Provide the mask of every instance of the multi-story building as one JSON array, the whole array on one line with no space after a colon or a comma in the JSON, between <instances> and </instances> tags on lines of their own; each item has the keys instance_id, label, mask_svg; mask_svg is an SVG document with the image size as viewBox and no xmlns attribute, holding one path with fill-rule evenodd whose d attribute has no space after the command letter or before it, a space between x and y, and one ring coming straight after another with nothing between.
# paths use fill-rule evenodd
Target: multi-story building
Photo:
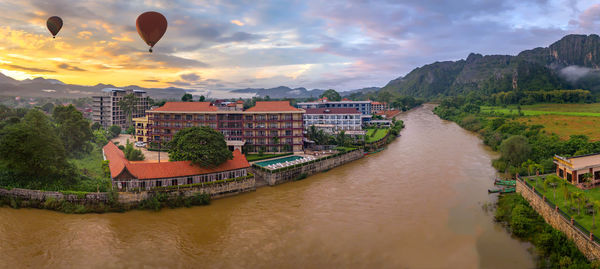
<instances>
[{"instance_id":1,"label":"multi-story building","mask_svg":"<svg viewBox=\"0 0 600 269\"><path fill-rule=\"evenodd\" d=\"M134 125L135 127L134 140L138 142L146 142L148 141L147 130L148 120L148 116L143 116L145 117L137 118L133 118Z\"/></svg>"},{"instance_id":2,"label":"multi-story building","mask_svg":"<svg viewBox=\"0 0 600 269\"><path fill-rule=\"evenodd\" d=\"M328 133L337 133L340 131L362 131L361 113L356 108L308 108L304 115L304 127L307 129L314 125L316 128L321 129Z\"/></svg>"},{"instance_id":3,"label":"multi-story building","mask_svg":"<svg viewBox=\"0 0 600 269\"><path fill-rule=\"evenodd\" d=\"M328 101L325 97L315 102L302 102L297 104L298 107L303 109L316 108L354 108L361 112L361 114L366 115L372 115L372 106L371 101L351 101L347 100L337 101Z\"/></svg>"},{"instance_id":4,"label":"multi-story building","mask_svg":"<svg viewBox=\"0 0 600 269\"><path fill-rule=\"evenodd\" d=\"M92 121L100 123L105 128L115 125L119 126L123 129L127 129L127 115L121 108L118 103L128 94L132 94L136 97L137 103L135 108L132 113L132 118L144 117L146 109L149 109L149 102L145 91L126 89L128 90L113 88L106 88L102 90L102 95L98 96L93 96Z\"/></svg>"},{"instance_id":5,"label":"multi-story building","mask_svg":"<svg viewBox=\"0 0 600 269\"><path fill-rule=\"evenodd\" d=\"M193 165L190 161L173 161L161 162L143 161L131 162L126 159L123 153L114 143L110 142L102 148L104 157L108 161L113 188L123 191L134 189L148 190L158 187L162 187L206 183L228 179L240 179L247 176L247 170L250 166L244 155L238 150L233 151L233 158L215 167L201 167L197 165Z\"/></svg>"},{"instance_id":6,"label":"multi-story building","mask_svg":"<svg viewBox=\"0 0 600 269\"><path fill-rule=\"evenodd\" d=\"M379 102L373 101L372 103L371 101L372 107L372 111L373 113L377 113L385 111L389 110L388 109L388 104L385 102Z\"/></svg>"},{"instance_id":7,"label":"multi-story building","mask_svg":"<svg viewBox=\"0 0 600 269\"><path fill-rule=\"evenodd\" d=\"M162 107L147 111L149 116L148 131L148 142L169 142L176 132L184 128L196 126L207 126L219 131L224 135L228 145L232 149L242 149L246 152L299 152L303 150L303 110L291 106L288 101L258 101L255 106L245 110L228 110L226 106L215 106L208 102L168 102Z\"/></svg>"}]
</instances>

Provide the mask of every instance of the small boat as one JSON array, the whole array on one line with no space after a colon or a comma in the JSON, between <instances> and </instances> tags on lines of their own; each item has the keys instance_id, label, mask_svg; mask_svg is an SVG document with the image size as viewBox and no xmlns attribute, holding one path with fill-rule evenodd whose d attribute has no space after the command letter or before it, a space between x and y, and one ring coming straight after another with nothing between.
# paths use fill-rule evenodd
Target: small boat
<instances>
[{"instance_id":1,"label":"small boat","mask_svg":"<svg viewBox=\"0 0 600 269\"><path fill-rule=\"evenodd\" d=\"M514 186L516 185L516 181L514 180L496 180L494 183L497 185L510 186Z\"/></svg>"},{"instance_id":2,"label":"small boat","mask_svg":"<svg viewBox=\"0 0 600 269\"><path fill-rule=\"evenodd\" d=\"M488 193L497 193L501 191L501 189L488 189Z\"/></svg>"},{"instance_id":3,"label":"small boat","mask_svg":"<svg viewBox=\"0 0 600 269\"><path fill-rule=\"evenodd\" d=\"M512 193L516 191L516 188L512 187L513 188L506 188L501 190L500 193L504 194L505 193Z\"/></svg>"}]
</instances>

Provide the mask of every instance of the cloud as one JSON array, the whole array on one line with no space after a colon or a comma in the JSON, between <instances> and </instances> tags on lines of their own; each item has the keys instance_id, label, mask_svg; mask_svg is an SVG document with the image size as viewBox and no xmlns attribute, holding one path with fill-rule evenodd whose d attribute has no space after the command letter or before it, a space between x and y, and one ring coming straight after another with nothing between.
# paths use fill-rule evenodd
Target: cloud
<instances>
[{"instance_id":1,"label":"cloud","mask_svg":"<svg viewBox=\"0 0 600 269\"><path fill-rule=\"evenodd\" d=\"M76 66L71 65L64 63L56 65L58 68L67 70L72 71L87 71L84 69L80 68Z\"/></svg>"},{"instance_id":2,"label":"cloud","mask_svg":"<svg viewBox=\"0 0 600 269\"><path fill-rule=\"evenodd\" d=\"M155 79L145 79L141 81L148 82L161 82L159 80Z\"/></svg>"},{"instance_id":3,"label":"cloud","mask_svg":"<svg viewBox=\"0 0 600 269\"><path fill-rule=\"evenodd\" d=\"M244 23L238 20L231 20L230 22L233 24L240 26L244 26Z\"/></svg>"},{"instance_id":4,"label":"cloud","mask_svg":"<svg viewBox=\"0 0 600 269\"><path fill-rule=\"evenodd\" d=\"M7 67L11 69L26 71L37 73L53 73L56 71L46 69L30 67L26 67L18 65L10 64L4 64L1 66Z\"/></svg>"},{"instance_id":5,"label":"cloud","mask_svg":"<svg viewBox=\"0 0 600 269\"><path fill-rule=\"evenodd\" d=\"M186 73L188 74L184 74L180 75L181 78L186 81L198 81L200 78L200 76L195 73Z\"/></svg>"}]
</instances>

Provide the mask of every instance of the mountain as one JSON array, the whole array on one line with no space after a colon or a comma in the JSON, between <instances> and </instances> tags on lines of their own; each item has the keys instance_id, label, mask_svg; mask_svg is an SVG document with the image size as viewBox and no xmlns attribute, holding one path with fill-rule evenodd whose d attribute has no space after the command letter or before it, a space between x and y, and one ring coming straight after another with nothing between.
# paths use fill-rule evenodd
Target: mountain
<instances>
[{"instance_id":1,"label":"mountain","mask_svg":"<svg viewBox=\"0 0 600 269\"><path fill-rule=\"evenodd\" d=\"M600 36L593 35L569 35L545 48L537 48L524 51L515 56L507 55L484 55L472 53L465 59L454 61L437 62L414 69L405 76L390 81L382 90L418 97L431 97L476 92L484 94L489 94L502 91L521 90L537 90L570 89L580 88L600 93Z\"/></svg>"},{"instance_id":2,"label":"mountain","mask_svg":"<svg viewBox=\"0 0 600 269\"><path fill-rule=\"evenodd\" d=\"M67 84L55 79L45 79L40 77L32 79L26 79L21 81L13 79L0 73L0 95L28 97L43 97L66 98L71 98L90 97L99 94L102 89L107 88L117 88L113 85L107 84L99 84L92 86L86 86ZM186 93L186 89L176 88L145 88L133 85L118 88L145 90L149 96L155 99L179 99Z\"/></svg>"},{"instance_id":3,"label":"mountain","mask_svg":"<svg viewBox=\"0 0 600 269\"><path fill-rule=\"evenodd\" d=\"M318 97L325 91L318 89L308 90L302 87L293 89L285 86L281 86L267 89L263 88L251 88L232 90L232 92L237 93L254 93L256 96L261 97L269 96L271 98L301 98Z\"/></svg>"}]
</instances>

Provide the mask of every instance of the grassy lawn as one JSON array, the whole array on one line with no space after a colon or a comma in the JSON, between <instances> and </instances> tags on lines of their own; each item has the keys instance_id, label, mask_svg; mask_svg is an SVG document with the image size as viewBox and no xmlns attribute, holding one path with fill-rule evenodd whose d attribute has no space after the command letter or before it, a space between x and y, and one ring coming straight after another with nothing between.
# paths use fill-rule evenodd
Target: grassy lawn
<instances>
[{"instance_id":1,"label":"grassy lawn","mask_svg":"<svg viewBox=\"0 0 600 269\"><path fill-rule=\"evenodd\" d=\"M560 138L566 140L572 135L587 135L592 141L596 141L600 140L600 133L598 130L598 126L600 126L600 117L591 117L556 115L540 115L538 116L533 116L519 117L516 121L530 125L540 124L544 126L544 132L557 134Z\"/></svg>"},{"instance_id":2,"label":"grassy lawn","mask_svg":"<svg viewBox=\"0 0 600 269\"><path fill-rule=\"evenodd\" d=\"M99 178L103 176L102 164L103 158L102 151L100 147L94 145L94 149L88 154L80 158L75 158L69 159L77 168L81 170L83 174L93 178Z\"/></svg>"},{"instance_id":3,"label":"grassy lawn","mask_svg":"<svg viewBox=\"0 0 600 269\"><path fill-rule=\"evenodd\" d=\"M353 147L348 147L338 146L333 149L337 150L341 152L344 152L354 150L357 148Z\"/></svg>"},{"instance_id":4,"label":"grassy lawn","mask_svg":"<svg viewBox=\"0 0 600 269\"><path fill-rule=\"evenodd\" d=\"M582 203L582 209L579 213L577 209L579 205L577 202L570 199L565 199L565 193L563 188L559 186L556 187L556 200L554 197L554 189L550 187L545 190L543 186L544 185L541 180L536 183L533 179L528 179L529 184L535 187L537 191L545 195L548 200L559 206L560 209L571 216L580 224L588 230L593 232L596 235L600 235L600 217L596 214L596 226L592 230L593 218L592 214L588 214L585 203ZM588 190L581 190L570 184L567 184L567 188L570 193L583 192L585 197L587 198L587 203L593 203L593 201L600 201L600 188L596 188Z\"/></svg>"},{"instance_id":5,"label":"grassy lawn","mask_svg":"<svg viewBox=\"0 0 600 269\"><path fill-rule=\"evenodd\" d=\"M249 162L267 159L284 156L291 155L293 154L291 153L283 153L281 154L265 154L261 155L257 154L247 154L245 155L248 162L249 160Z\"/></svg>"},{"instance_id":6,"label":"grassy lawn","mask_svg":"<svg viewBox=\"0 0 600 269\"><path fill-rule=\"evenodd\" d=\"M389 129L383 129L369 128L371 129L367 129L366 136L366 143L371 143L379 140L385 137L389 131Z\"/></svg>"}]
</instances>

